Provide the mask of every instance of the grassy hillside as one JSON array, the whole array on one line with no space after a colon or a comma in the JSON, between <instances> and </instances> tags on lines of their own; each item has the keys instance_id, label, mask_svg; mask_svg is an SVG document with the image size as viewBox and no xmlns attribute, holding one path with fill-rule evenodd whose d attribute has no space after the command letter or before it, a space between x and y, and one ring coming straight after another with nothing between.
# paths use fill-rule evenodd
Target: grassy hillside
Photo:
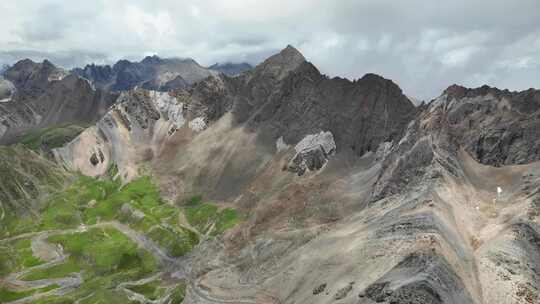
<instances>
[{"instance_id":1,"label":"grassy hillside","mask_svg":"<svg viewBox=\"0 0 540 304\"><path fill-rule=\"evenodd\" d=\"M41 204L49 194L63 188L70 176L71 175L55 164L33 151L18 145L16 146L0 146L0 238L8 236L13 233L24 230L26 226L34 221Z\"/></svg>"},{"instance_id":2,"label":"grassy hillside","mask_svg":"<svg viewBox=\"0 0 540 304\"><path fill-rule=\"evenodd\" d=\"M48 151L54 148L58 148L69 142L79 135L85 129L83 126L75 125L67 125L63 126L50 127L32 131L22 137L19 141L21 144L28 148L36 151L41 150Z\"/></svg>"},{"instance_id":3,"label":"grassy hillside","mask_svg":"<svg viewBox=\"0 0 540 304\"><path fill-rule=\"evenodd\" d=\"M231 208L220 209L215 203L203 202L198 196L179 207L163 200L156 185L150 176L143 176L125 184L114 178L116 169L112 165L108 175L98 179L67 172L23 145L7 147L0 147L0 174L3 174L0 189L2 212L0 231L0 283L0 304L32 296L31 303L83 303L134 303L133 296L150 301L167 300L167 303L181 303L185 294L186 282L182 279L162 279L165 273L173 273L183 257L205 239L217 237L240 221L240 216ZM13 288L13 278L30 283L34 281L41 284Z\"/></svg>"}]
</instances>

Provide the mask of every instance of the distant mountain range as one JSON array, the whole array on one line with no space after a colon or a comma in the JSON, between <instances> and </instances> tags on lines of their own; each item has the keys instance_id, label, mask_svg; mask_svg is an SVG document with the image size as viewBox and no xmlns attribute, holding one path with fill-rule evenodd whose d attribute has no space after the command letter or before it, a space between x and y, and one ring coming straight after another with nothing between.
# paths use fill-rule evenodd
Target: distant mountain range
<instances>
[{"instance_id":1,"label":"distant mountain range","mask_svg":"<svg viewBox=\"0 0 540 304\"><path fill-rule=\"evenodd\" d=\"M244 71L251 69L250 65L245 63L239 64L228 63L223 65L215 64L208 68L203 67L192 59L162 58L155 56L149 56L138 62L133 62L126 60L121 60L112 66L106 65L87 65L86 67L73 69L73 73L89 80L97 87L117 91L128 90L138 86L150 90L167 91L176 88L185 87L212 75L216 75L220 72L230 76L236 75Z\"/></svg>"}]
</instances>

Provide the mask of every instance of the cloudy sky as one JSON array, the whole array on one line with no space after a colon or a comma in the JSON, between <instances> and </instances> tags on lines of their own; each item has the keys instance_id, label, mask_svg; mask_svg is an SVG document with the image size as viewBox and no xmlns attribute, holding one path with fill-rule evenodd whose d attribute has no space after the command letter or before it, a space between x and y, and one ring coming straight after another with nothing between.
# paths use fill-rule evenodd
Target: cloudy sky
<instances>
[{"instance_id":1,"label":"cloudy sky","mask_svg":"<svg viewBox=\"0 0 540 304\"><path fill-rule=\"evenodd\" d=\"M518 90L534 87L540 88L540 0L459 0L445 1L423 0L223 0L96 0L82 1L60 0L1 0L0 8L0 64L11 63L26 56L39 61L45 57L66 68L91 62L109 63L121 58L138 60L146 55L157 54L161 56L191 57L204 65L227 61L256 63L290 43L297 48L325 74L356 79L368 72L380 74L397 82L408 95L428 99L437 95L450 84L457 83L469 86L489 85Z\"/></svg>"}]
</instances>

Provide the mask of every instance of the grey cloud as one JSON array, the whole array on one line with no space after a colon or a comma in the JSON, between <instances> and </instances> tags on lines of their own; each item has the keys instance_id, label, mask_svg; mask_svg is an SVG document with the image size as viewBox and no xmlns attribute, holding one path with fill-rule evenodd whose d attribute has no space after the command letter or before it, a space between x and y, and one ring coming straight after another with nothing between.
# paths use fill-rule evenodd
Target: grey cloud
<instances>
[{"instance_id":1,"label":"grey cloud","mask_svg":"<svg viewBox=\"0 0 540 304\"><path fill-rule=\"evenodd\" d=\"M406 94L426 99L434 97L450 84L457 83L469 86L490 85L517 90L540 86L540 3L536 0L515 0L440 1L418 0L401 1L387 0L294 0L253 1L247 0L228 1L214 0L185 1L163 0L158 2L149 0L92 1L88 3L54 0L22 0L16 3L0 2L0 11L6 12L0 27L6 30L6 35L0 35L0 63L11 63L31 51L35 57L45 56L62 65L81 65L86 62L111 62L120 58L139 59L148 54L167 56L192 57L204 65L227 61L247 61L254 64L288 44L293 44L325 74L358 79L370 71L392 79L402 87Z\"/></svg>"}]
</instances>

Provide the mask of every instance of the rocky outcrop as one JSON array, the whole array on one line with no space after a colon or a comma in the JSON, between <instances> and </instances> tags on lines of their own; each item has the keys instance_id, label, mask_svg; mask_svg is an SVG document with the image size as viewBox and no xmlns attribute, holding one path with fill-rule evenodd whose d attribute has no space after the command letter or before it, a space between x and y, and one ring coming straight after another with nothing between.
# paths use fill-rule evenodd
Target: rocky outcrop
<instances>
[{"instance_id":1,"label":"rocky outcrop","mask_svg":"<svg viewBox=\"0 0 540 304\"><path fill-rule=\"evenodd\" d=\"M503 91L486 86L475 89L467 89L457 86L452 86L447 89L444 94L435 101L433 107L440 111L445 111L446 123L456 140L477 160L482 163L497 166L529 163L540 159L540 107L540 91L531 89L526 91L516 92Z\"/></svg>"},{"instance_id":2,"label":"rocky outcrop","mask_svg":"<svg viewBox=\"0 0 540 304\"><path fill-rule=\"evenodd\" d=\"M336 147L333 136L331 132L325 132L321 131L320 133L312 135L308 135L301 140L295 147L296 154L291 160L287 169L292 172L296 172L299 176L303 175L306 171L315 171L321 169L326 163L329 157L336 152Z\"/></svg>"}]
</instances>

